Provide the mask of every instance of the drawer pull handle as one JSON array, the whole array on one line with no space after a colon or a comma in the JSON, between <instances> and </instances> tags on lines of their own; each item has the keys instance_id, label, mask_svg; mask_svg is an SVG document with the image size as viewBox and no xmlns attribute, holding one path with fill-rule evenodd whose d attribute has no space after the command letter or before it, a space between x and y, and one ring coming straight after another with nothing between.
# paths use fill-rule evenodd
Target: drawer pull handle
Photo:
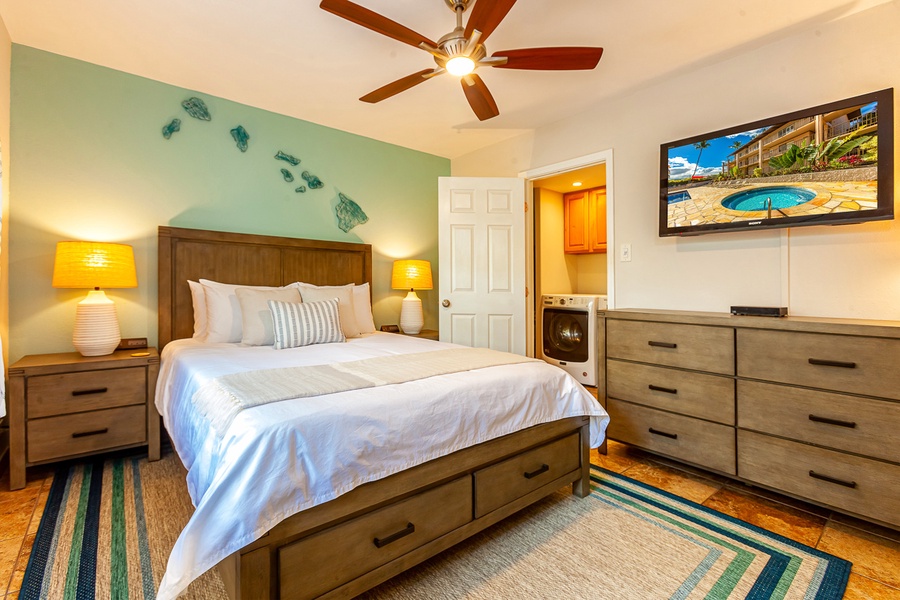
<instances>
[{"instance_id":1,"label":"drawer pull handle","mask_svg":"<svg viewBox=\"0 0 900 600\"><path fill-rule=\"evenodd\" d=\"M810 414L808 417L810 421L833 425L838 426L849 428L855 428L857 423L853 422L840 420L824 417L820 417L816 415Z\"/></svg>"},{"instance_id":2,"label":"drawer pull handle","mask_svg":"<svg viewBox=\"0 0 900 600\"><path fill-rule=\"evenodd\" d=\"M78 438L91 436L96 435L104 434L108 432L108 428L103 428L103 429L81 432L72 433L72 438Z\"/></svg>"},{"instance_id":3,"label":"drawer pull handle","mask_svg":"<svg viewBox=\"0 0 900 600\"><path fill-rule=\"evenodd\" d=\"M542 464L541 467L531 472L525 472L523 476L527 479L531 479L540 475L548 471L550 467L546 464Z\"/></svg>"},{"instance_id":4,"label":"drawer pull handle","mask_svg":"<svg viewBox=\"0 0 900 600\"><path fill-rule=\"evenodd\" d=\"M817 473L811 469L809 472L809 476L820 480L850 488L856 488L858 484L854 481L847 481L839 479L834 478L829 476Z\"/></svg>"},{"instance_id":5,"label":"drawer pull handle","mask_svg":"<svg viewBox=\"0 0 900 600\"><path fill-rule=\"evenodd\" d=\"M668 348L672 349L677 348L677 344L673 343L653 341L648 341L648 345L653 347Z\"/></svg>"},{"instance_id":6,"label":"drawer pull handle","mask_svg":"<svg viewBox=\"0 0 900 600\"><path fill-rule=\"evenodd\" d=\"M809 364L823 366L829 366L834 367L847 368L851 369L856 368L856 363L854 362L834 361L821 359L809 358L808 360Z\"/></svg>"},{"instance_id":7,"label":"drawer pull handle","mask_svg":"<svg viewBox=\"0 0 900 600\"><path fill-rule=\"evenodd\" d=\"M108 390L107 386L101 388L97 388L81 390L75 390L71 392L71 396L77 396L106 393Z\"/></svg>"},{"instance_id":8,"label":"drawer pull handle","mask_svg":"<svg viewBox=\"0 0 900 600\"><path fill-rule=\"evenodd\" d=\"M375 537L373 542L376 547L381 548L406 536L415 532L415 527L413 523L409 522L404 529L401 530L386 537L382 538Z\"/></svg>"},{"instance_id":9,"label":"drawer pull handle","mask_svg":"<svg viewBox=\"0 0 900 600\"><path fill-rule=\"evenodd\" d=\"M677 389L673 388L668 388L654 385L650 384L648 388L653 391L657 391L666 393L671 394L677 394Z\"/></svg>"},{"instance_id":10,"label":"drawer pull handle","mask_svg":"<svg viewBox=\"0 0 900 600\"><path fill-rule=\"evenodd\" d=\"M652 434L657 435L668 438L673 439L677 439L677 434L670 433L658 430L651 427L647 430Z\"/></svg>"}]
</instances>

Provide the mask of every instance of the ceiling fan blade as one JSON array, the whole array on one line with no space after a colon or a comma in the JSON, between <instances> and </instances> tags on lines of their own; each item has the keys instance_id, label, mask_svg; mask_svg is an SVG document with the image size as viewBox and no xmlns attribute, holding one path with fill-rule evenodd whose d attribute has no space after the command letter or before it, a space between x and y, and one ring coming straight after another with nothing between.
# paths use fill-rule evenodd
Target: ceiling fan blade
<instances>
[{"instance_id":1,"label":"ceiling fan blade","mask_svg":"<svg viewBox=\"0 0 900 600\"><path fill-rule=\"evenodd\" d=\"M414 31L382 15L347 0L322 0L320 8L359 25L404 43L417 47L424 42L432 47L437 46L434 42Z\"/></svg>"},{"instance_id":2,"label":"ceiling fan blade","mask_svg":"<svg viewBox=\"0 0 900 600\"><path fill-rule=\"evenodd\" d=\"M415 86L425 81L434 75L439 74L436 69L426 69L421 71L407 76L379 88L360 98L361 102L376 103L386 99Z\"/></svg>"},{"instance_id":3,"label":"ceiling fan blade","mask_svg":"<svg viewBox=\"0 0 900 600\"><path fill-rule=\"evenodd\" d=\"M480 0L475 3L465 29L465 37L469 38L475 29L482 33L481 40L481 44L485 41L504 18L516 2L516 0Z\"/></svg>"},{"instance_id":4,"label":"ceiling fan blade","mask_svg":"<svg viewBox=\"0 0 900 600\"><path fill-rule=\"evenodd\" d=\"M603 49L594 47L552 47L548 48L532 48L494 52L491 58L506 57L507 63L492 65L496 68L535 70L589 70L596 67L603 53Z\"/></svg>"},{"instance_id":5,"label":"ceiling fan blade","mask_svg":"<svg viewBox=\"0 0 900 600\"><path fill-rule=\"evenodd\" d=\"M499 115L499 111L495 102L491 94L481 78L475 73L462 77L460 81L467 99L469 103L479 120L483 121Z\"/></svg>"}]
</instances>

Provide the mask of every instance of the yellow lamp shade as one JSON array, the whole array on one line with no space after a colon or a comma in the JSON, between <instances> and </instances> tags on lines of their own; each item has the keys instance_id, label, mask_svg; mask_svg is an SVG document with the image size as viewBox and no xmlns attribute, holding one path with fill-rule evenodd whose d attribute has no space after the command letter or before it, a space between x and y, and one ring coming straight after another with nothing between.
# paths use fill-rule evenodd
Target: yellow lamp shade
<instances>
[{"instance_id":1,"label":"yellow lamp shade","mask_svg":"<svg viewBox=\"0 0 900 600\"><path fill-rule=\"evenodd\" d=\"M433 289L433 284L431 266L429 261L425 260L397 260L393 262L392 279L392 289L399 289L414 290L412 289L429 290Z\"/></svg>"},{"instance_id":2,"label":"yellow lamp shade","mask_svg":"<svg viewBox=\"0 0 900 600\"><path fill-rule=\"evenodd\" d=\"M57 244L52 285L56 288L137 288L137 281L133 250L130 245L100 242L64 241Z\"/></svg>"}]
</instances>

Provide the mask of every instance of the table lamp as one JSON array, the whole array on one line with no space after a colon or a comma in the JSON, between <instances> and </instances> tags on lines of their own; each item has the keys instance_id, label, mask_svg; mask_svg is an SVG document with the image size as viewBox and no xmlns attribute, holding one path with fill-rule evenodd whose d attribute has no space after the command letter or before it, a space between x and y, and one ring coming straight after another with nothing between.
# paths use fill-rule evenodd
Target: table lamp
<instances>
[{"instance_id":1,"label":"table lamp","mask_svg":"<svg viewBox=\"0 0 900 600\"><path fill-rule=\"evenodd\" d=\"M426 290L433 289L432 275L430 262L426 260L397 260L393 262L392 279L392 289L406 289L410 291L403 300L400 318L400 326L403 332L409 334L419 334L424 324L424 320L421 300L415 293L415 289Z\"/></svg>"},{"instance_id":2,"label":"table lamp","mask_svg":"<svg viewBox=\"0 0 900 600\"><path fill-rule=\"evenodd\" d=\"M94 288L77 306L73 338L74 347L84 356L103 356L113 353L120 342L120 332L115 305L100 288L137 288L136 272L132 246L121 244L96 242L64 241L57 244L52 285L56 288Z\"/></svg>"}]
</instances>

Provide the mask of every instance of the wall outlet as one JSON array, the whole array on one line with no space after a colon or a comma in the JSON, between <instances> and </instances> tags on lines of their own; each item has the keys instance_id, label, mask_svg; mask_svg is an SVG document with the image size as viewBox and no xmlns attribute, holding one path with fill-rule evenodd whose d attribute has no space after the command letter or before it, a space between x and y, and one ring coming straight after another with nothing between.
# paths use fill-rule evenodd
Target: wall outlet
<instances>
[{"instance_id":1,"label":"wall outlet","mask_svg":"<svg viewBox=\"0 0 900 600\"><path fill-rule=\"evenodd\" d=\"M630 262L632 259L632 248L630 243L620 244L620 262Z\"/></svg>"}]
</instances>

